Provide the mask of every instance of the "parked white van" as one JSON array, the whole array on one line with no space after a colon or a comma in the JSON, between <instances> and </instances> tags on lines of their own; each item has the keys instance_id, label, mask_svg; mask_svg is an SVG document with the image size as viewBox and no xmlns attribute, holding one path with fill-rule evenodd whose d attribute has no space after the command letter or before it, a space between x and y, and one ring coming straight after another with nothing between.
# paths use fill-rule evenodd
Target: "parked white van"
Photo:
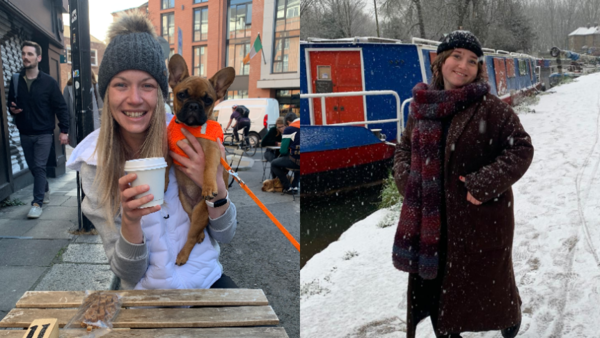
<instances>
[{"instance_id":1,"label":"parked white van","mask_svg":"<svg viewBox=\"0 0 600 338\"><path fill-rule=\"evenodd\" d=\"M218 104L213 110L213 115L216 121L220 124L222 128L226 127L229 122L232 111L232 106L238 105L242 105L248 108L250 112L249 117L251 121L251 126L249 132L249 137L253 137L257 139L255 144L260 144L261 140L271 127L275 125L277 119L280 115L278 100L271 98L248 98L246 99L233 99L224 101ZM231 126L235 125L235 120L230 127L230 131L232 131Z\"/></svg>"}]
</instances>

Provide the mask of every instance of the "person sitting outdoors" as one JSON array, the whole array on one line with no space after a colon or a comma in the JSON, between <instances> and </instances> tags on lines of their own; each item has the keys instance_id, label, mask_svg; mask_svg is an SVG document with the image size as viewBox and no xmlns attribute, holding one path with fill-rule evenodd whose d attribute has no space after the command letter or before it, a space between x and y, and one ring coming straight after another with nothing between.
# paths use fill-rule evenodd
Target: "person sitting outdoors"
<instances>
[{"instance_id":1,"label":"person sitting outdoors","mask_svg":"<svg viewBox=\"0 0 600 338\"><path fill-rule=\"evenodd\" d=\"M276 121L276 125L270 129L266 135L262 138L261 145L262 147L273 146L280 146L282 139L282 134L286 126L284 122L284 117L279 117ZM272 149L266 149L264 156L268 162L272 162L278 155L276 150Z\"/></svg>"},{"instance_id":2,"label":"person sitting outdoors","mask_svg":"<svg viewBox=\"0 0 600 338\"><path fill-rule=\"evenodd\" d=\"M295 113L291 112L285 116L285 121L288 126L283 130L282 141L280 151L281 156L271 162L271 169L272 175L278 177L283 187L283 192L290 194L295 194L298 190L298 180L296 177L291 184L286 175L289 169L300 169L300 120Z\"/></svg>"},{"instance_id":3,"label":"person sitting outdoors","mask_svg":"<svg viewBox=\"0 0 600 338\"><path fill-rule=\"evenodd\" d=\"M247 139L251 123L251 121L249 118L249 109L242 105L235 105L231 107L233 111L230 117L230 121L224 130L228 130L232 122L235 118L236 123L233 127L233 135L236 143L239 142L239 137L238 132L243 129L244 138L243 142Z\"/></svg>"},{"instance_id":4,"label":"person sitting outdoors","mask_svg":"<svg viewBox=\"0 0 600 338\"><path fill-rule=\"evenodd\" d=\"M92 222L99 234L111 269L120 279L122 289L180 289L237 288L236 283L223 273L223 267L219 261L220 249L218 242L229 243L233 238L237 225L235 204L229 200L222 174L223 167L219 166L216 175L218 191L215 201L226 199L226 203L220 206L207 206L209 221L204 231L206 239L195 246L186 264L179 266L175 264L178 248L182 248L187 236L172 236L172 234L187 234L191 223L179 198L179 187L174 172L179 169L199 187L203 184L205 157L201 145L186 129L182 130L190 144L180 140L177 144L189 158L168 151L167 138L167 119L164 102L168 92L168 78L161 47L157 40L153 25L144 14L136 12L123 16L113 23L109 31L109 41L99 70L98 83L100 97L104 99L100 128L87 136L74 150L67 164L70 169L79 170L85 197L81 204L81 211ZM130 186L138 175L124 172L125 161L156 157L166 158L169 154L183 165L170 167L169 183L164 194L164 204L140 209L142 205L153 200L153 194L141 195L150 189L149 185ZM221 156L225 150L221 145Z\"/></svg>"}]
</instances>

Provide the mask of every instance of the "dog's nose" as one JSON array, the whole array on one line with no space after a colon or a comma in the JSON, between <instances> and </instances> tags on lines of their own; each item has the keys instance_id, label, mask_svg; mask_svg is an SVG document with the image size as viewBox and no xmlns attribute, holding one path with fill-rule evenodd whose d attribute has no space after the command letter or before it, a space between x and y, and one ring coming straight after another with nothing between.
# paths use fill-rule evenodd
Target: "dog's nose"
<instances>
[{"instance_id":1,"label":"dog's nose","mask_svg":"<svg viewBox=\"0 0 600 338\"><path fill-rule=\"evenodd\" d=\"M200 107L199 108L199 104L195 103L190 103L188 108L191 110L196 111L198 111Z\"/></svg>"}]
</instances>

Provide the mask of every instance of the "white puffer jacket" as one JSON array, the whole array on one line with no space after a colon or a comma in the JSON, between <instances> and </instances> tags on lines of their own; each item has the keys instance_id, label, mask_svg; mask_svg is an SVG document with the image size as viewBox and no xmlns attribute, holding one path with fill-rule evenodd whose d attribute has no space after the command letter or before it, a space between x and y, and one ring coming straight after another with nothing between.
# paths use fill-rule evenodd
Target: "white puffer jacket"
<instances>
[{"instance_id":1,"label":"white puffer jacket","mask_svg":"<svg viewBox=\"0 0 600 338\"><path fill-rule=\"evenodd\" d=\"M67 165L70 169L81 170L83 186L86 196L82 205L82 209L101 235L104 247L112 269L127 284L127 280L139 280L134 289L171 289L208 288L222 276L222 267L218 260L220 249L219 244L211 237L210 233L217 235L224 233L231 233L227 236L230 241L235 231L235 207L232 202L227 212L217 220L211 220L205 232L205 240L194 247L186 264L179 266L175 265L176 258L185 243L190 224L189 219L179 200L176 177L172 166L169 176L169 184L165 196L165 201L160 212L153 213L142 217L141 224L145 238L145 244L129 244L120 234L120 217L115 219L116 230L109 229L97 202L97 194L92 185L96 170L97 160L94 152L99 131L96 130L83 140L72 153ZM145 272L141 278L126 275L136 269ZM223 218L232 218L223 226ZM144 251L143 245L147 245L147 257ZM214 228L215 223L222 224L218 228ZM123 285L124 289L132 286ZM143 269L146 264L147 270Z\"/></svg>"}]
</instances>

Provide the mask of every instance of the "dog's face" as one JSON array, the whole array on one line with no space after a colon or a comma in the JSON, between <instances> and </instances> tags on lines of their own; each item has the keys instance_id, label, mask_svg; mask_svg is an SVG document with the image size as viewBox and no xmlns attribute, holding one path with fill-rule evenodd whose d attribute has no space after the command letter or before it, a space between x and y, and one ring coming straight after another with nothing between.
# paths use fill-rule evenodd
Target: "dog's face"
<instances>
[{"instance_id":1,"label":"dog's face","mask_svg":"<svg viewBox=\"0 0 600 338\"><path fill-rule=\"evenodd\" d=\"M178 121L190 126L199 126L204 124L208 119L212 118L213 107L218 98L214 89L210 83L205 79L197 77L188 77L182 81L174 88L173 92L174 98L173 102L174 106L174 111Z\"/></svg>"},{"instance_id":2,"label":"dog's face","mask_svg":"<svg viewBox=\"0 0 600 338\"><path fill-rule=\"evenodd\" d=\"M212 118L213 109L216 102L224 97L227 90L232 83L235 77L235 71L231 66L220 70L210 80L195 76L190 76L184 59L176 53L169 62L169 83L173 91L174 100L173 101L174 111L178 122L184 123L189 126L199 126L204 124L207 120Z\"/></svg>"}]
</instances>

